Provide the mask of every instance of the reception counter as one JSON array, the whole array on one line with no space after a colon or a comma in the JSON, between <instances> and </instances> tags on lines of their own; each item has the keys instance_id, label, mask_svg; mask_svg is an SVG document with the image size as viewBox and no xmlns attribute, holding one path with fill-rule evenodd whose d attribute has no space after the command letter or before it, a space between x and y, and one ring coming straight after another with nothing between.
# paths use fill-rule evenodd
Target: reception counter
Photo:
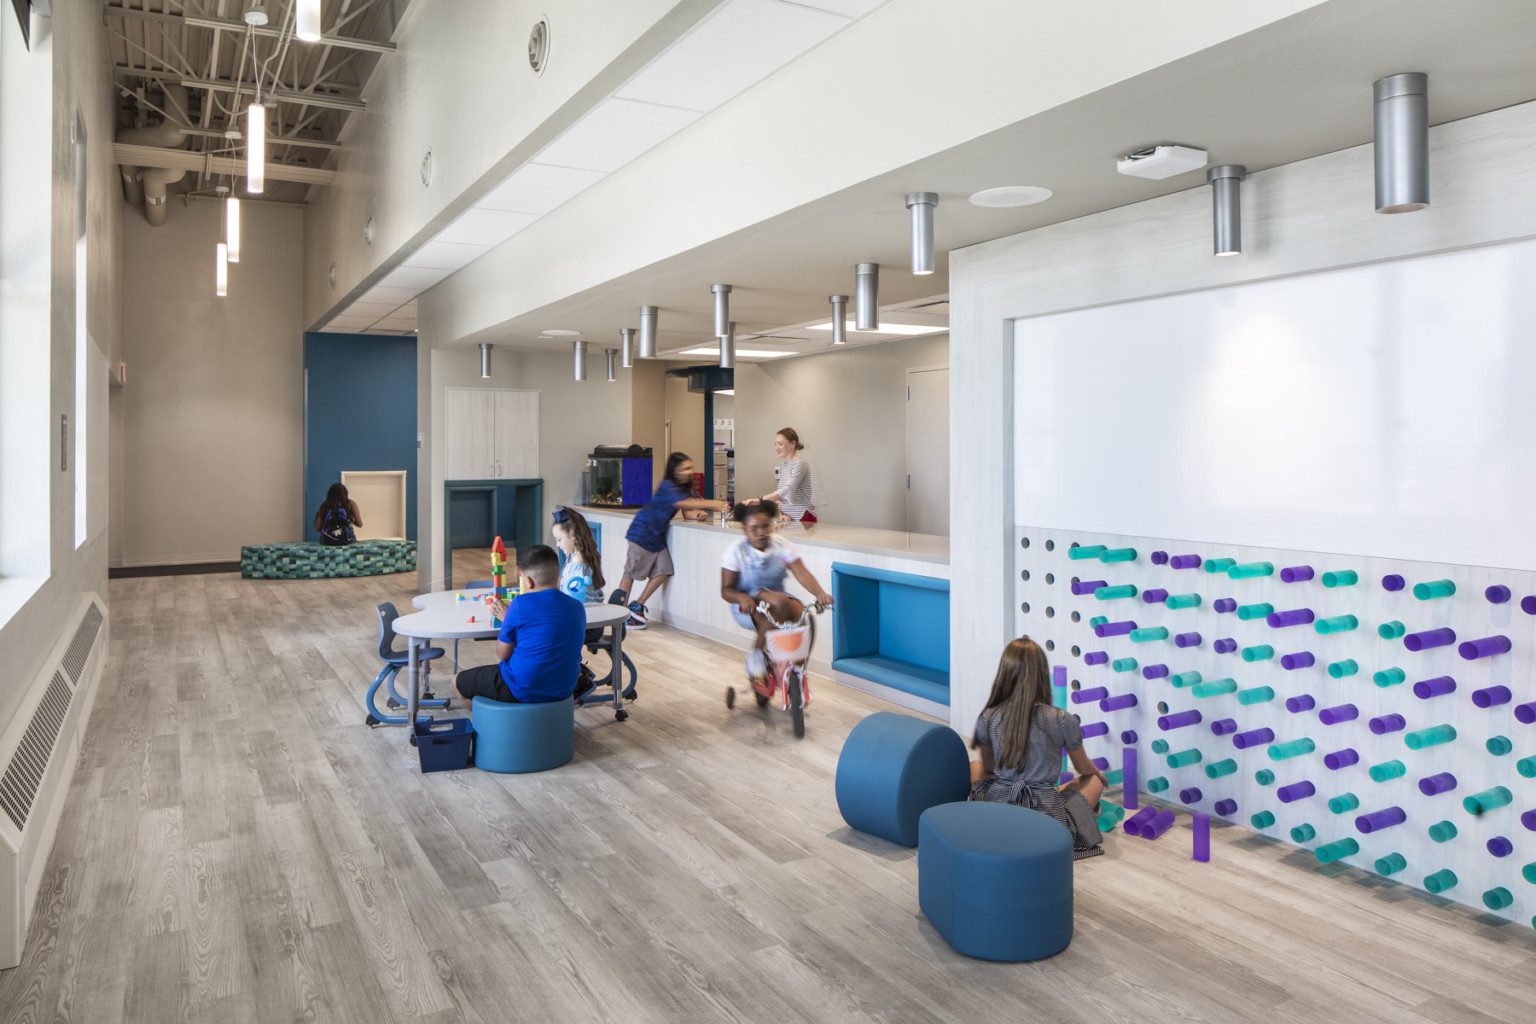
<instances>
[{"instance_id":1,"label":"reception counter","mask_svg":"<svg viewBox=\"0 0 1536 1024\"><path fill-rule=\"evenodd\" d=\"M949 537L820 523L810 527L786 523L780 535L795 545L813 576L839 600L839 609L818 618L818 637L811 661L812 671L906 707L947 719ZM668 540L676 575L647 603L650 617L674 627L745 650L752 636L735 622L720 595L720 562L725 550L744 537L737 523L719 524L718 518L706 523L672 520ZM628 551L625 536L634 512L584 507L579 509L593 525L600 525L603 567L610 589L616 585ZM878 593L886 594L887 620L879 617ZM922 591L926 601L896 600L909 592ZM790 591L805 598L802 588L791 578ZM942 608L932 600L942 590ZM842 658L833 666L834 648Z\"/></svg>"}]
</instances>

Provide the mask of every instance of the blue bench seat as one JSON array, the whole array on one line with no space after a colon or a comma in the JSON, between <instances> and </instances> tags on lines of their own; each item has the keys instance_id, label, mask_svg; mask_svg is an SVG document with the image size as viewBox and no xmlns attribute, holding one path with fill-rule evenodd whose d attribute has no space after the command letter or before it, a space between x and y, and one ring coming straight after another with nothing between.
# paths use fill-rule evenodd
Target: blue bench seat
<instances>
[{"instance_id":1,"label":"blue bench seat","mask_svg":"<svg viewBox=\"0 0 1536 1024\"><path fill-rule=\"evenodd\" d=\"M289 579L353 577L410 572L416 570L416 542L408 540L366 540L347 545L331 546L314 543L279 543L248 545L241 547L241 577L248 579Z\"/></svg>"}]
</instances>

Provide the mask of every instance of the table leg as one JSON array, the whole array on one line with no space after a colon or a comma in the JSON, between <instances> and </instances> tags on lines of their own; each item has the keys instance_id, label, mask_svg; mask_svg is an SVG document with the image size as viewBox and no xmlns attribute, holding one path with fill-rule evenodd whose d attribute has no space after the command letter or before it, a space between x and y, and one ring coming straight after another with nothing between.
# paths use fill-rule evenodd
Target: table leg
<instances>
[{"instance_id":1,"label":"table leg","mask_svg":"<svg viewBox=\"0 0 1536 1024\"><path fill-rule=\"evenodd\" d=\"M628 617L621 619L612 626L613 634L612 662L614 674L613 691L614 706L617 714L622 709L623 701L622 694L625 689L622 648L624 625Z\"/></svg>"},{"instance_id":2,"label":"table leg","mask_svg":"<svg viewBox=\"0 0 1536 1024\"><path fill-rule=\"evenodd\" d=\"M406 724L411 738L410 743L415 744L414 726L417 717L420 687L419 678L419 649L422 642L420 638L411 637L408 646L408 695Z\"/></svg>"}]
</instances>

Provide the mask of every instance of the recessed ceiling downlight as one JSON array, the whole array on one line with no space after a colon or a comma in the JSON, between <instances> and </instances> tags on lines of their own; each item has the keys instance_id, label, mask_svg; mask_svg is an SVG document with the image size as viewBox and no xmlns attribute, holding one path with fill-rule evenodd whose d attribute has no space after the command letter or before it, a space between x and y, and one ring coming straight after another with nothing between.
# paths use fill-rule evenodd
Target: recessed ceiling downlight
<instances>
[{"instance_id":1,"label":"recessed ceiling downlight","mask_svg":"<svg viewBox=\"0 0 1536 1024\"><path fill-rule=\"evenodd\" d=\"M1042 202L1052 197L1052 190L1037 186L1018 185L993 188L976 192L969 197L969 203L980 207L997 208L1026 206Z\"/></svg>"}]
</instances>

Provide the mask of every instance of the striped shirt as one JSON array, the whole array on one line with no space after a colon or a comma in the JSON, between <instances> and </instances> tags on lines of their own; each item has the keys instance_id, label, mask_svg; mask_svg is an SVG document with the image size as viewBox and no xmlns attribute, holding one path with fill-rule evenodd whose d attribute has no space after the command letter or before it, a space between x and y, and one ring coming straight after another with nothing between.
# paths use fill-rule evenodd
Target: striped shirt
<instances>
[{"instance_id":1,"label":"striped shirt","mask_svg":"<svg viewBox=\"0 0 1536 1024\"><path fill-rule=\"evenodd\" d=\"M778 485L776 493L781 510L793 520L799 521L807 511L813 510L815 506L812 496L811 468L804 458L796 456L782 463L776 470Z\"/></svg>"},{"instance_id":2,"label":"striped shirt","mask_svg":"<svg viewBox=\"0 0 1536 1024\"><path fill-rule=\"evenodd\" d=\"M1083 746L1081 726L1073 715L1053 706L1041 704L1033 715L1024 765L1012 768L995 763L995 773L998 779L1006 783L1022 782L1027 785L1055 787L1061 768L1061 749L1074 750ZM975 732L977 742L992 749L995 757L1000 754L1010 709L1005 705L983 710L978 719Z\"/></svg>"}]
</instances>

